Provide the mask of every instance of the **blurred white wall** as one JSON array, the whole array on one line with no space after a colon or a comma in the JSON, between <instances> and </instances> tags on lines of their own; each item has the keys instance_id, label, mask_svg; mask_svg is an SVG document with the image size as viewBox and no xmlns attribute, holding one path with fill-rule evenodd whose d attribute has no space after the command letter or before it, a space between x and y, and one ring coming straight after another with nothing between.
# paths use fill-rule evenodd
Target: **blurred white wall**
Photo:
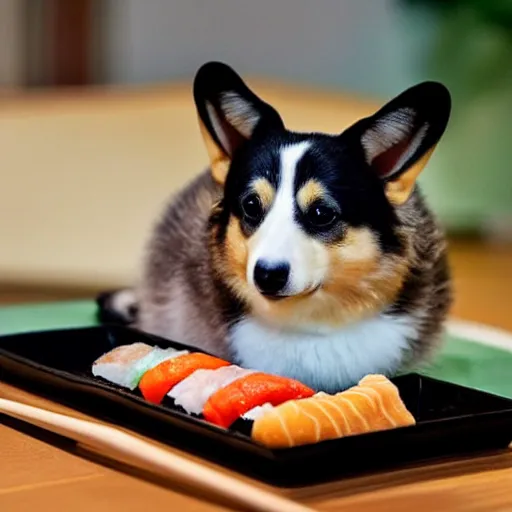
<instances>
[{"instance_id":1,"label":"blurred white wall","mask_svg":"<svg viewBox=\"0 0 512 512\"><path fill-rule=\"evenodd\" d=\"M413 79L409 57L411 49L407 36L410 25L394 0L261 0L253 2L237 0L111 0L107 21L107 81L117 83L133 83L156 82L190 77L203 62L210 60L225 60L243 74L258 74L292 81L388 96L409 85Z\"/></svg>"}]
</instances>

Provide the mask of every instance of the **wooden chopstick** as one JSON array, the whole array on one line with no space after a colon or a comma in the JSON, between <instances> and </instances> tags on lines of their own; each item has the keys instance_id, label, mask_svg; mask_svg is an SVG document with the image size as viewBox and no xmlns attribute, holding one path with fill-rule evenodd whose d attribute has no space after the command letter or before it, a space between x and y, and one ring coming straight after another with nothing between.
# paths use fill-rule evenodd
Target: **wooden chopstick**
<instances>
[{"instance_id":1,"label":"wooden chopstick","mask_svg":"<svg viewBox=\"0 0 512 512\"><path fill-rule=\"evenodd\" d=\"M11 400L0 398L0 412L7 415L89 446L99 451L103 449L111 450L119 456L127 456L149 467L158 474L182 479L201 488L230 499L255 511L264 512L312 512L313 509L246 483L220 472L192 461L182 456L160 448L132 435L111 427L49 411Z\"/></svg>"}]
</instances>

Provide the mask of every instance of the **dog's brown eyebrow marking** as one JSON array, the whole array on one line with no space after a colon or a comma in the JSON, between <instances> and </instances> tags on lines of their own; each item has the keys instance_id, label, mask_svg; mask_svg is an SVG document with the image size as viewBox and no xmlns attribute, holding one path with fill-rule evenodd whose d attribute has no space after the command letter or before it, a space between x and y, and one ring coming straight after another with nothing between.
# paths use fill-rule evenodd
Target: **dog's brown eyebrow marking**
<instances>
[{"instance_id":1,"label":"dog's brown eyebrow marking","mask_svg":"<svg viewBox=\"0 0 512 512\"><path fill-rule=\"evenodd\" d=\"M316 200L321 198L326 199L328 196L325 189L320 182L316 180L310 179L301 187L297 194L297 200L301 209L304 211Z\"/></svg>"},{"instance_id":2,"label":"dog's brown eyebrow marking","mask_svg":"<svg viewBox=\"0 0 512 512\"><path fill-rule=\"evenodd\" d=\"M274 199L276 192L274 188L268 180L264 178L258 178L252 183L251 187L259 196L264 208L268 208L272 203Z\"/></svg>"}]
</instances>

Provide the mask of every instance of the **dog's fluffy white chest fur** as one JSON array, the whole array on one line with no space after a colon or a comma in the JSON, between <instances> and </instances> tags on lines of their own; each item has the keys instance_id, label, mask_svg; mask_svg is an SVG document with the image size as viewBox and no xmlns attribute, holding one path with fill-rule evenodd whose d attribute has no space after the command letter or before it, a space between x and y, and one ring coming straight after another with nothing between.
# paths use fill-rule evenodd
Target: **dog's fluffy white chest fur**
<instances>
[{"instance_id":1,"label":"dog's fluffy white chest fur","mask_svg":"<svg viewBox=\"0 0 512 512\"><path fill-rule=\"evenodd\" d=\"M381 373L386 374L396 371L408 346L408 339L415 337L415 330L410 319L381 315L328 334L311 334L286 331L265 325L252 318L245 319L231 329L230 340L232 349L239 364L246 367L294 378L315 389L334 392L352 385L369 373Z\"/></svg>"}]
</instances>

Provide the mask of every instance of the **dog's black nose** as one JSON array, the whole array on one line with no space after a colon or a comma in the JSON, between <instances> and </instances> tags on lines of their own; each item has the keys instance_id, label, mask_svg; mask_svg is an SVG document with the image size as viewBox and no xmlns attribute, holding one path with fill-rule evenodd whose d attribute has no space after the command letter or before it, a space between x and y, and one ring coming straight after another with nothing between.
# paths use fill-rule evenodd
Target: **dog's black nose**
<instances>
[{"instance_id":1,"label":"dog's black nose","mask_svg":"<svg viewBox=\"0 0 512 512\"><path fill-rule=\"evenodd\" d=\"M265 295L276 295L283 290L287 283L290 271L290 267L289 264L282 262L267 262L263 260L258 260L254 270L254 281L260 292Z\"/></svg>"}]
</instances>

